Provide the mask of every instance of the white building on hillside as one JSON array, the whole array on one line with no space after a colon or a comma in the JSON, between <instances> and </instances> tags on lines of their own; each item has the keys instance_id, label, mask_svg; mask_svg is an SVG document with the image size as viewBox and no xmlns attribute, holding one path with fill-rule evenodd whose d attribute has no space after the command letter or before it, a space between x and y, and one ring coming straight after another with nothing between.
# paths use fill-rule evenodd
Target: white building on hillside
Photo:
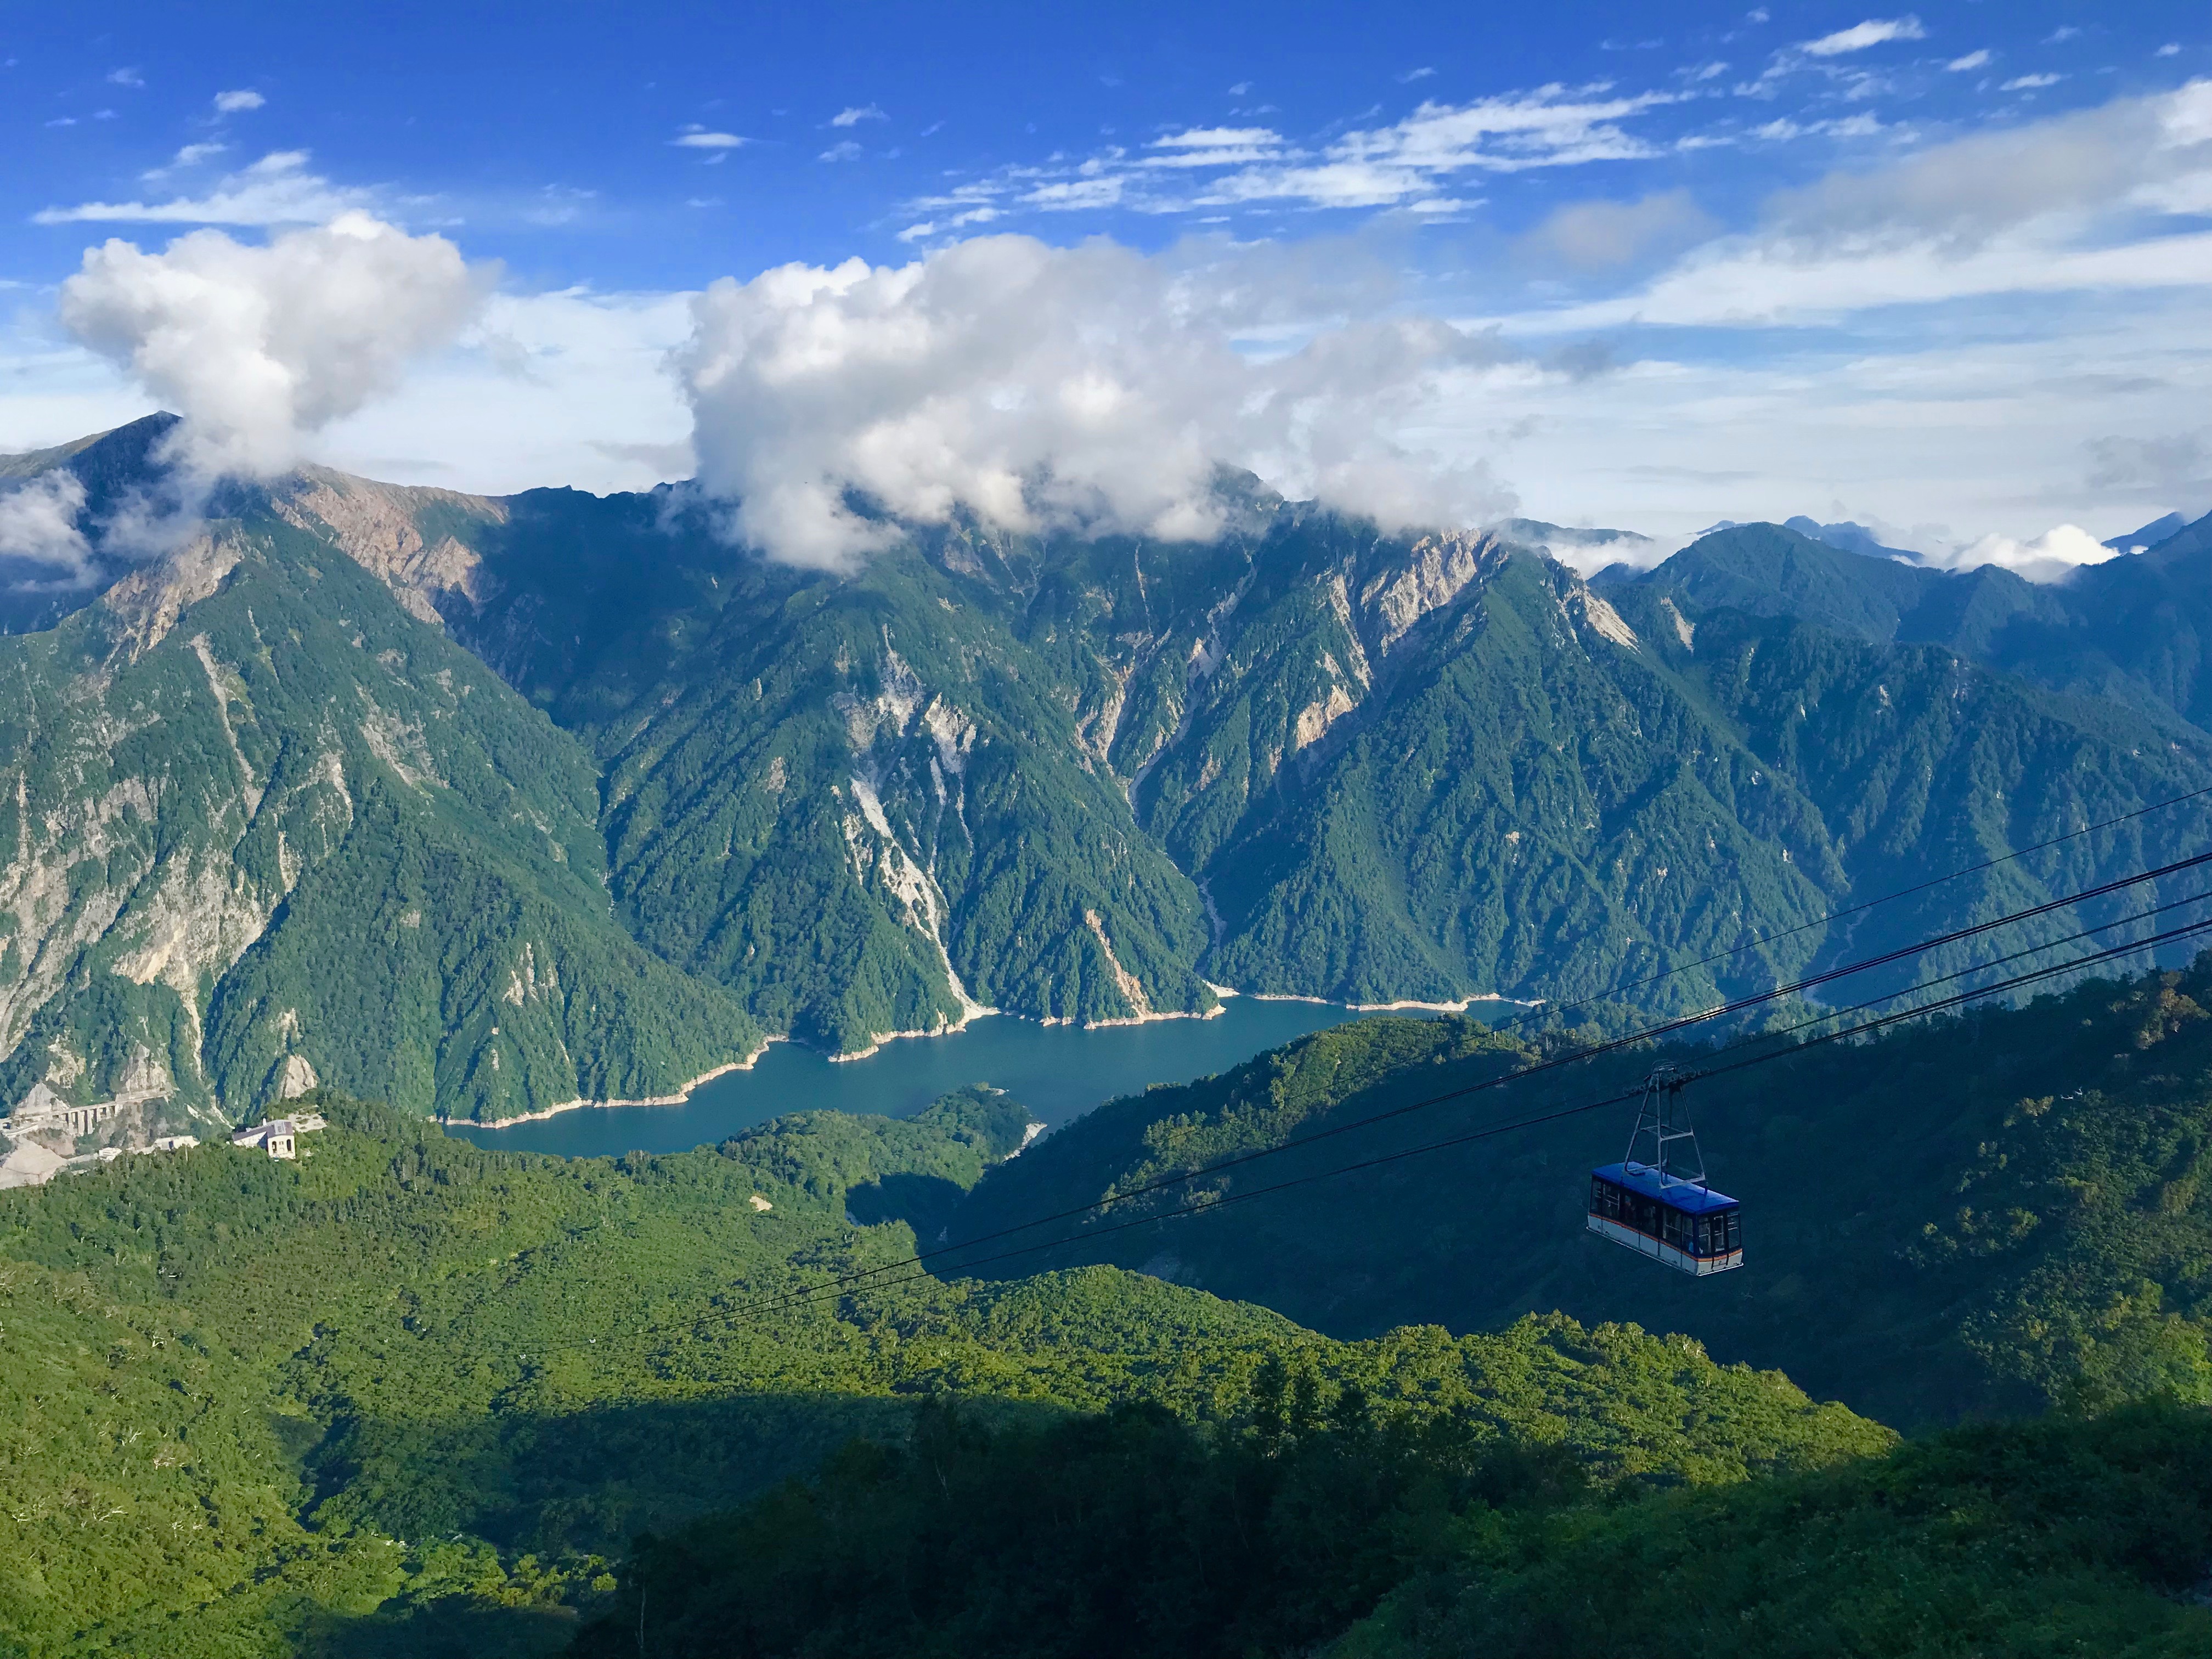
<instances>
[{"instance_id":1,"label":"white building on hillside","mask_svg":"<svg viewBox=\"0 0 2212 1659\"><path fill-rule=\"evenodd\" d=\"M233 1146L243 1148L261 1148L272 1158L290 1160L295 1158L295 1128L290 1119L278 1119L234 1132L231 1138Z\"/></svg>"},{"instance_id":2,"label":"white building on hillside","mask_svg":"<svg viewBox=\"0 0 2212 1659\"><path fill-rule=\"evenodd\" d=\"M273 1158L291 1159L296 1158L296 1137L327 1127L327 1120L319 1114L307 1113L295 1117L273 1120L234 1132L230 1139L235 1146L262 1148Z\"/></svg>"}]
</instances>

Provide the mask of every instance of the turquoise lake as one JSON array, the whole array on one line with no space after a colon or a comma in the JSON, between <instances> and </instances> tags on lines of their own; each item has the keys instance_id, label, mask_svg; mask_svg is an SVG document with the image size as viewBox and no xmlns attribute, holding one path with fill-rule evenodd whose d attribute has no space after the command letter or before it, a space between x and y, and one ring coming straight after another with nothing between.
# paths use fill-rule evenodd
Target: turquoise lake
<instances>
[{"instance_id":1,"label":"turquoise lake","mask_svg":"<svg viewBox=\"0 0 2212 1659\"><path fill-rule=\"evenodd\" d=\"M702 1085L680 1105L583 1108L498 1130L454 1123L450 1129L488 1147L580 1156L685 1151L793 1112L829 1109L895 1116L910 1115L948 1091L975 1083L1006 1089L1046 1125L1056 1127L1103 1102L1160 1083L1177 1083L1225 1071L1259 1053L1314 1031L1371 1016L1330 1005L1237 997L1215 1018L1089 1029L1042 1024L1004 1016L981 1018L959 1034L889 1042L866 1060L837 1062L795 1043L774 1043L750 1071L730 1073ZM1513 1004L1488 1004L1477 1009L1511 1012Z\"/></svg>"}]
</instances>

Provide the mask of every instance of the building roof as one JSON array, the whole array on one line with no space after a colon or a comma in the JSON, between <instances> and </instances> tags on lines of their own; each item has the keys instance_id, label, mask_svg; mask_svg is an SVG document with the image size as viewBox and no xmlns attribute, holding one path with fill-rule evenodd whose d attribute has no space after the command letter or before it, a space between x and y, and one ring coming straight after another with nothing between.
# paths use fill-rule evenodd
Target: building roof
<instances>
[{"instance_id":1,"label":"building roof","mask_svg":"<svg viewBox=\"0 0 2212 1659\"><path fill-rule=\"evenodd\" d=\"M1640 1164L1617 1164L1595 1168L1591 1174L1693 1215L1739 1207L1738 1200L1708 1188L1671 1179L1662 1183L1657 1173Z\"/></svg>"}]
</instances>

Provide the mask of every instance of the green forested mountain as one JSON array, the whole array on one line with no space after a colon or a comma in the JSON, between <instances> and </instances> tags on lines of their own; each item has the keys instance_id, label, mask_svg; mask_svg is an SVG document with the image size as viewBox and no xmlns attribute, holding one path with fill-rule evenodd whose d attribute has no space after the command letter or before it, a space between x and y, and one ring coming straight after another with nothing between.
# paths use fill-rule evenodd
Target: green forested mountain
<instances>
[{"instance_id":1,"label":"green forested mountain","mask_svg":"<svg viewBox=\"0 0 2212 1659\"><path fill-rule=\"evenodd\" d=\"M2178 529L2143 553L2078 569L2063 586L2038 586L1994 565L1955 574L1839 550L1788 528L1769 525L1740 526L1703 538L1647 575L1620 574L1604 585L1617 601L1623 586L1645 589L1703 610L1730 608L1766 617L1787 616L1875 641L1928 644L2011 672L2052 690L2119 702L2172 725L2176 718L2199 731L2212 729L2212 515Z\"/></svg>"},{"instance_id":2,"label":"green forested mountain","mask_svg":"<svg viewBox=\"0 0 2212 1659\"><path fill-rule=\"evenodd\" d=\"M1778 1364L1810 1389L1898 1425L2171 1392L2212 1404L2212 955L2184 974L2090 983L2019 1010L1988 1008L1864 1042L1812 1047L1688 1091L1713 1184L1743 1200L1749 1270L1696 1283L1652 1269L1582 1231L1588 1169L1620 1158L1634 1112L1624 1104L1196 1215L1080 1237L1165 1211L1618 1094L1662 1056L1698 1064L1700 1050L1633 1050L1573 1066L1109 1206L1092 1217L979 1246L976 1256L1076 1234L1073 1243L980 1267L991 1274L1108 1261L1267 1306L1346 1339L1413 1322L1481 1330L1556 1308L1589 1324L1630 1318L1694 1335L1718 1356ZM985 1180L949 1220L947 1242L981 1237L1256 1148L1309 1135L1527 1063L1531 1051L1466 1021L1376 1020L1322 1032L1215 1079L1113 1103L1060 1131Z\"/></svg>"},{"instance_id":3,"label":"green forested mountain","mask_svg":"<svg viewBox=\"0 0 2212 1659\"><path fill-rule=\"evenodd\" d=\"M1018 1285L926 1282L764 1312L762 1299L915 1248L903 1222L853 1226L846 1208L908 1183L962 1188L1020 1142L1027 1113L1004 1097L971 1092L903 1122L811 1114L680 1157L574 1160L481 1152L411 1115L318 1096L332 1121L290 1165L223 1145L120 1163L0 1199L0 1376L11 1407L0 1452L0 1650L27 1654L310 1655L544 1652L617 1589L615 1561L638 1530L669 1528L808 1472L851 1436L903 1444L921 1398L964 1395L963 1421L1019 1430L1082 1411L1143 1406L1231 1432L1273 1376L1306 1376L1299 1390L1357 1389L1382 1411L1489 1459L1550 1446L1555 1474L1652 1486L1725 1482L1881 1450L1890 1433L1838 1407L1816 1405L1778 1374L1715 1364L1691 1343L1553 1318L1456 1339L1433 1327L1342 1344L1264 1310L1104 1267L1050 1274Z\"/></svg>"},{"instance_id":4,"label":"green forested mountain","mask_svg":"<svg viewBox=\"0 0 2212 1659\"><path fill-rule=\"evenodd\" d=\"M1306 1652L1334 1637L1346 1654L1603 1650L1604 1620L1690 1603L1705 1636L1774 1655L2039 1650L2187 1654L2212 1619L2191 1604L2212 1547L2203 1159L2212 1127L2212 962L1865 1044L1814 1050L1694 1092L1716 1175L1746 1199L1750 1269L1692 1285L1581 1233L1586 1163L1618 1155L1619 1113L1565 1136L1525 1134L1121 1236L1145 1260L1082 1246L998 1280L902 1273L792 1301L860 1268L909 1261L921 1226L958 1237L1511 1066L1521 1045L1460 1020L1383 1020L1327 1033L1189 1090L1155 1090L1027 1147L1020 1103L977 1089L904 1121L803 1114L683 1156L570 1160L482 1151L409 1114L316 1094L332 1122L292 1165L217 1144L0 1194L0 1382L15 1405L0 1459L0 1641L25 1654L480 1655L635 1651L679 1654ZM1848 1402L1899 1420L2059 1404L2048 1420L1952 1431L1905 1446ZM1593 1097L1617 1079L1567 1072L1513 1111ZM1212 1184L1218 1197L1301 1172L1295 1154ZM1847 1396L1823 1406L1765 1361L1782 1355ZM1317 1307L1319 1330L1214 1287ZM1468 1125L1415 1115L1407 1140Z\"/></svg>"},{"instance_id":5,"label":"green forested mountain","mask_svg":"<svg viewBox=\"0 0 2212 1659\"><path fill-rule=\"evenodd\" d=\"M1643 580L1593 588L1541 553L1490 533L1388 534L1224 473L1232 528L1205 546L928 528L844 574L772 566L726 541L717 506L682 488L601 499L560 489L495 500L306 471L265 486L226 486L204 539L10 648L34 720L7 747L33 821L99 772L95 830L46 814L17 883L68 876L69 899L18 897L14 953L0 962L8 1091L42 1079L78 1098L157 1065L186 1096L236 1114L312 1077L416 1106L494 1117L576 1098L659 1095L781 1033L840 1052L960 1022L977 1007L1083 1023L1210 1011L1218 987L1360 1002L1589 997L1774 933L1786 936L1637 993L1679 1007L2159 863L2203 843L2212 805L2192 802L1828 928L1835 908L2212 784L2212 734L2197 723L2192 532L2057 590L1917 570L1754 525L1711 535ZM88 502L119 501L148 471L160 419L10 467L82 470ZM193 713L159 738L111 743L163 673ZM129 850L106 842L135 789L161 825L234 824ZM328 848L274 817L311 809L347 826ZM207 893L166 956L187 865ZM325 970L347 928L371 940L362 967ZM2046 624L2106 655L2035 647L2024 629ZM2114 621L2081 623L2093 577Z\"/></svg>"},{"instance_id":6,"label":"green forested mountain","mask_svg":"<svg viewBox=\"0 0 2212 1659\"><path fill-rule=\"evenodd\" d=\"M585 752L434 627L407 614L363 568L279 520L215 520L171 559L140 568L52 629L0 640L0 738L8 805L1 811L0 1091L13 1102L42 1079L70 1098L102 1099L124 1088L154 1089L232 1117L326 1079L374 1091L410 1109L505 1115L585 1097L655 1096L757 1047L759 1028L726 993L685 976L637 945L610 915L594 773Z\"/></svg>"},{"instance_id":7,"label":"green forested mountain","mask_svg":"<svg viewBox=\"0 0 2212 1659\"><path fill-rule=\"evenodd\" d=\"M599 754L613 883L632 927L661 955L730 986L773 1024L842 1045L959 1016L962 995L1031 1016L1093 1018L1206 1006L1201 981L1357 1000L1584 994L1898 884L1899 872L1965 864L2212 781L2212 738L2166 718L2049 692L1808 604L1797 627L1738 593L1701 596L1656 583L1609 603L1560 566L1491 537L1388 536L1224 478L1244 505L1235 532L1206 547L1000 537L973 527L916 535L848 577L760 566L719 541L708 510L675 491L600 501L561 491L519 497L471 531L468 576L424 589L457 635ZM1943 915L1984 914L2191 842L2212 821L2200 809L1939 896ZM1760 532L1866 571L1948 580L1753 526L1678 556L1762 558ZM1727 969L1742 985L1839 947L1816 929ZM1926 917L1902 911L1863 927L1859 942L1915 936ZM1686 1001L1713 988L1695 975L1672 988Z\"/></svg>"},{"instance_id":8,"label":"green forested mountain","mask_svg":"<svg viewBox=\"0 0 2212 1659\"><path fill-rule=\"evenodd\" d=\"M1906 1419L2057 1408L2024 1420L1976 1422L1832 1462L1800 1455L1678 1480L1527 1437L1484 1437L1465 1413L1410 1411L1360 1372L1293 1354L1253 1371L1242 1412L1196 1425L1139 1405L1065 1420L1000 1420L933 1405L899 1443L857 1445L750 1504L640 1539L573 1651L672 1656L1302 1654L1359 1659L1637 1652L1687 1643L1758 1656L2196 1655L2212 1641L2212 1214L2198 1191L2212 1127L2212 957L2188 973L2089 984L2038 1002L1863 1044L1812 1050L1693 1094L1722 1175L1746 1199L1750 1266L1711 1282L1681 1281L1580 1231L1586 1160L1618 1156L1617 1133L1530 1133L1027 1259L1022 1272L1150 1254L1142 1270L1324 1310L1342 1334L1407 1315L1498 1324L1523 1303L1633 1306L1731 1346L1786 1353ZM1376 1022L1320 1034L1223 1078L1109 1106L989 1171L949 1219L951 1237L995 1229L1481 1077L1528 1058L1517 1043L1457 1020ZM1554 1089L1399 1130L1400 1145L1597 1093L1613 1078L1569 1075ZM1548 1316L1505 1325L1578 1356L1607 1351L1626 1328ZM1324 1162L1270 1158L1199 1189L1218 1203ZM1327 1161L1373 1156L1390 1138L1337 1137ZM1163 1201L1137 1197L1107 1209L1099 1224L1123 1224Z\"/></svg>"}]
</instances>

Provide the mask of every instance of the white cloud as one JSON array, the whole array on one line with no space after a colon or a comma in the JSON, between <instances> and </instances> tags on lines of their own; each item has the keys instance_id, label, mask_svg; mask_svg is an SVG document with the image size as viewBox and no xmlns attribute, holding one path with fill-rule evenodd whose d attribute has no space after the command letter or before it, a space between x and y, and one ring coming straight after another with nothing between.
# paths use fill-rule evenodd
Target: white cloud
<instances>
[{"instance_id":1,"label":"white cloud","mask_svg":"<svg viewBox=\"0 0 2212 1659\"><path fill-rule=\"evenodd\" d=\"M2178 56L2181 49L2179 43L2166 43L2157 48L2153 56L2162 58Z\"/></svg>"},{"instance_id":2,"label":"white cloud","mask_svg":"<svg viewBox=\"0 0 2212 1659\"><path fill-rule=\"evenodd\" d=\"M831 118L830 125L836 128L851 128L866 120L888 120L886 113L875 104L864 106L848 106Z\"/></svg>"},{"instance_id":3,"label":"white cloud","mask_svg":"<svg viewBox=\"0 0 2212 1659\"><path fill-rule=\"evenodd\" d=\"M1148 142L1146 149L1158 153L1145 156L1142 165L1152 167L1199 168L1238 166L1279 159L1285 147L1280 135L1267 128L1212 127L1192 129Z\"/></svg>"},{"instance_id":4,"label":"white cloud","mask_svg":"<svg viewBox=\"0 0 2212 1659\"><path fill-rule=\"evenodd\" d=\"M1826 58L1855 52L1895 40L1918 40L1925 38L1925 29L1916 15L1908 15L1899 18L1886 20L1868 20L1814 40L1800 43L1796 49L1812 57Z\"/></svg>"},{"instance_id":5,"label":"white cloud","mask_svg":"<svg viewBox=\"0 0 2212 1659\"><path fill-rule=\"evenodd\" d=\"M1461 106L1425 102L1409 117L1388 127L1348 131L1316 156L1249 167L1216 181L1192 200L1194 205L1219 205L1289 198L1318 207L1374 207L1411 204L1439 194L1445 180L1465 171L1503 173L1652 156L1653 147L1622 131L1620 120L1677 99L1666 92L1607 98L1549 85L1531 93L1483 100Z\"/></svg>"},{"instance_id":6,"label":"white cloud","mask_svg":"<svg viewBox=\"0 0 2212 1659\"><path fill-rule=\"evenodd\" d=\"M988 205L968 210L940 220L921 222L906 228L896 234L901 241L914 242L978 225L992 223L1003 216L1001 210Z\"/></svg>"},{"instance_id":7,"label":"white cloud","mask_svg":"<svg viewBox=\"0 0 2212 1659\"><path fill-rule=\"evenodd\" d=\"M308 155L302 150L271 153L240 173L225 177L204 198L175 198L165 202L88 203L68 208L50 207L33 215L34 223L48 225L73 222L136 222L267 226L315 224L371 205L371 192L338 185L307 170Z\"/></svg>"},{"instance_id":8,"label":"white cloud","mask_svg":"<svg viewBox=\"0 0 2212 1659\"><path fill-rule=\"evenodd\" d=\"M1993 54L1986 48L1977 50L1949 61L1945 65L1947 70L1953 72L1968 72L1985 67L1993 61Z\"/></svg>"},{"instance_id":9,"label":"white cloud","mask_svg":"<svg viewBox=\"0 0 2212 1659\"><path fill-rule=\"evenodd\" d=\"M61 567L58 574L20 580L9 584L10 592L59 590L83 586L92 580L90 548L78 525L87 499L84 486L74 473L57 468L0 492L0 555Z\"/></svg>"},{"instance_id":10,"label":"white cloud","mask_svg":"<svg viewBox=\"0 0 2212 1659\"><path fill-rule=\"evenodd\" d=\"M641 489L689 476L690 414L667 369L669 354L682 345L691 330L691 295L564 290L532 295L495 294L455 346L420 361L392 394L326 428L316 442L319 459L366 477L507 494L556 483L592 490Z\"/></svg>"},{"instance_id":11,"label":"white cloud","mask_svg":"<svg viewBox=\"0 0 2212 1659\"><path fill-rule=\"evenodd\" d=\"M2042 44L2048 46L2060 44L2081 35L2084 31L2077 26L2061 26L2043 40Z\"/></svg>"},{"instance_id":12,"label":"white cloud","mask_svg":"<svg viewBox=\"0 0 2212 1659\"><path fill-rule=\"evenodd\" d=\"M1814 185L1771 198L1761 228L1708 242L1638 291L1509 319L1509 327L1593 330L1631 323L1753 326L1830 322L1877 306L1929 304L1979 295L2200 287L2212 283L2212 233L2145 226L2145 212L2194 216L2212 204L2212 82L2196 82L2177 91L1953 140L1873 169L1838 171Z\"/></svg>"},{"instance_id":13,"label":"white cloud","mask_svg":"<svg viewBox=\"0 0 2212 1659\"><path fill-rule=\"evenodd\" d=\"M228 150L228 145L217 142L203 142L184 145L179 149L167 166L149 170L141 175L143 182L158 183L176 169L193 167Z\"/></svg>"},{"instance_id":14,"label":"white cloud","mask_svg":"<svg viewBox=\"0 0 2212 1659\"><path fill-rule=\"evenodd\" d=\"M1883 536L1891 545L1941 549L1992 529L2026 542L2061 521L2121 531L2172 507L2193 514L2212 506L2212 469L2189 469L2186 454L2151 456L2119 453L2120 477L2083 451L2087 434L2197 433L2203 426L2201 387L2212 374L2212 312L2187 296L2148 295L2132 304L2103 303L2027 316L1980 304L1937 314L1922 326L1888 313L1871 328L1836 337L1796 332L1756 340L1638 335L1638 357L1595 383L1498 370L1441 404L1427 436L1439 454L1489 457L1537 519L1624 527L1679 539L1721 519L1780 521L1796 514L1914 526ZM2174 489L2172 465L2191 471L2196 488Z\"/></svg>"},{"instance_id":15,"label":"white cloud","mask_svg":"<svg viewBox=\"0 0 2212 1659\"><path fill-rule=\"evenodd\" d=\"M132 88L143 88L145 84L142 70L135 67L123 67L110 71L105 79L110 83Z\"/></svg>"},{"instance_id":16,"label":"white cloud","mask_svg":"<svg viewBox=\"0 0 2212 1659\"><path fill-rule=\"evenodd\" d=\"M1631 530L1626 536L1607 534L1607 527L1558 527L1539 538L1528 536L1525 544L1536 546L1587 578L1610 566L1621 565L1638 570L1651 569L1688 544L1689 537L1650 538Z\"/></svg>"},{"instance_id":17,"label":"white cloud","mask_svg":"<svg viewBox=\"0 0 2212 1659\"><path fill-rule=\"evenodd\" d=\"M842 568L892 533L849 507L854 491L904 520L942 523L963 509L1010 529L1077 522L1160 538L1207 538L1220 527L1210 486L1218 462L1248 464L1294 493L1311 493L1396 521L1461 521L1498 510L1501 495L1480 464L1441 467L1392 435L1434 398L1442 375L1494 364L1506 355L1494 340L1416 318L1371 322L1327 331L1261 363L1238 352L1232 331L1252 319L1264 276L1247 264L1225 271L1141 254L1101 240L1058 250L1025 237L998 236L960 243L902 268L781 266L746 283L720 280L696 301L696 334L678 361L693 410L702 485L731 504L734 533L795 564Z\"/></svg>"},{"instance_id":18,"label":"white cloud","mask_svg":"<svg viewBox=\"0 0 2212 1659\"><path fill-rule=\"evenodd\" d=\"M1961 571L1994 564L2011 571L2030 581L2047 585L2063 581L2082 566L2101 563L2119 555L2115 550L2106 547L2088 532L2069 523L2058 526L2032 539L2021 540L1993 532L1968 544L1923 555L1924 563Z\"/></svg>"},{"instance_id":19,"label":"white cloud","mask_svg":"<svg viewBox=\"0 0 2212 1659\"><path fill-rule=\"evenodd\" d=\"M256 248L211 229L190 233L155 255L117 239L86 252L81 270L63 284L58 313L64 326L86 346L119 366L154 398L185 417L178 454L194 472L270 474L295 465L313 433L395 388L410 362L453 340L483 302L483 284L451 243L437 236L413 237L364 215L349 214L320 228L286 232Z\"/></svg>"},{"instance_id":20,"label":"white cloud","mask_svg":"<svg viewBox=\"0 0 2212 1659\"><path fill-rule=\"evenodd\" d=\"M1395 78L1402 84L1408 84L1437 76L1437 71L1433 66L1422 66L1404 73Z\"/></svg>"},{"instance_id":21,"label":"white cloud","mask_svg":"<svg viewBox=\"0 0 2212 1659\"><path fill-rule=\"evenodd\" d=\"M1680 247L1712 234L1717 223L1697 207L1686 190L1652 194L1635 202L1591 201L1563 205L1520 240L1516 247L1525 258L1560 260L1577 269L1589 270L1626 264L1656 247Z\"/></svg>"},{"instance_id":22,"label":"white cloud","mask_svg":"<svg viewBox=\"0 0 2212 1659\"><path fill-rule=\"evenodd\" d=\"M669 142L676 147L724 151L741 148L752 141L740 136L720 131L696 131L684 133Z\"/></svg>"},{"instance_id":23,"label":"white cloud","mask_svg":"<svg viewBox=\"0 0 2212 1659\"><path fill-rule=\"evenodd\" d=\"M1054 211L1122 208L1151 214L1285 203L1312 209L1395 209L1431 216L1457 213L1473 204L1456 194L1464 173L1496 173L1657 156L1659 149L1624 130L1622 123L1649 110L1679 102L1685 94L1666 92L1613 96L1604 86L1576 89L1553 85L1457 106L1430 101L1390 126L1352 129L1316 149L1295 145L1272 127L1223 125L1191 128L1148 141L1134 156L1116 147L1073 164L1010 167L945 196L921 198L907 204L919 214L994 199Z\"/></svg>"},{"instance_id":24,"label":"white cloud","mask_svg":"<svg viewBox=\"0 0 2212 1659\"><path fill-rule=\"evenodd\" d=\"M2045 88L2057 84L2065 77L2057 73L2043 73L2021 76L2002 82L1998 90L2008 92Z\"/></svg>"},{"instance_id":25,"label":"white cloud","mask_svg":"<svg viewBox=\"0 0 2212 1659\"><path fill-rule=\"evenodd\" d=\"M825 162L840 162L857 159L863 154L862 148L856 141L846 140L835 144L819 155L817 160Z\"/></svg>"},{"instance_id":26,"label":"white cloud","mask_svg":"<svg viewBox=\"0 0 2212 1659\"><path fill-rule=\"evenodd\" d=\"M218 112L226 114L246 112L263 107L267 100L261 93L250 89L219 91L213 99L213 105Z\"/></svg>"},{"instance_id":27,"label":"white cloud","mask_svg":"<svg viewBox=\"0 0 2212 1659\"><path fill-rule=\"evenodd\" d=\"M2086 446L2092 463L2086 481L2091 489L2126 494L2169 507L2180 507L2193 518L2212 500L2212 446L2206 434L2184 433L2148 436L2105 436L2092 441Z\"/></svg>"}]
</instances>

